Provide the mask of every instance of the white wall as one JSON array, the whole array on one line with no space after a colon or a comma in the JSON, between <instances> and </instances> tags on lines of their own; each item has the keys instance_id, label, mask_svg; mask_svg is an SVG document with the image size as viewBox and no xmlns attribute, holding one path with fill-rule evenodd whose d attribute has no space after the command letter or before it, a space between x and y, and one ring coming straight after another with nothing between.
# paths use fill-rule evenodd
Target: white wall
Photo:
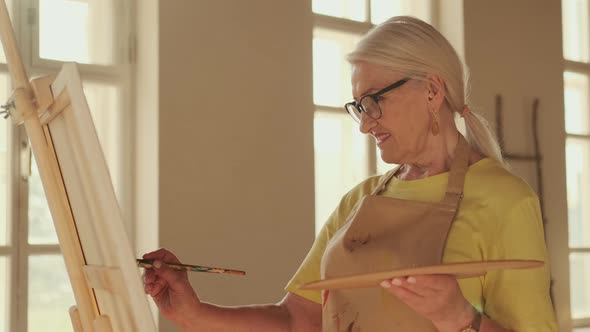
<instances>
[{"instance_id":1,"label":"white wall","mask_svg":"<svg viewBox=\"0 0 590 332\"><path fill-rule=\"evenodd\" d=\"M141 79L142 70L156 70L157 86L155 92L150 84L138 87L138 99L156 93L157 112L150 115L149 128L138 134L138 167L144 167L144 182L138 179L138 210L138 230L157 233L152 237L153 247L162 246L172 249L184 262L247 270L247 277L192 273L191 280L203 300L228 305L274 302L280 300L284 294L283 287L295 271L312 243L314 234L313 127L311 48L312 27L310 1L265 0L251 1L158 1L156 32L159 41L157 58L151 54L137 73ZM161 320L161 331L175 330L169 322ZM154 52L148 37L144 40L146 49L140 51ZM138 104L138 121L145 110ZM159 221L156 229L153 225L154 213ZM142 27L150 31L155 29L147 24ZM153 128L153 121L157 118L159 127ZM151 183L157 175L158 184ZM157 164L152 160L155 152Z\"/></svg>"}]
</instances>

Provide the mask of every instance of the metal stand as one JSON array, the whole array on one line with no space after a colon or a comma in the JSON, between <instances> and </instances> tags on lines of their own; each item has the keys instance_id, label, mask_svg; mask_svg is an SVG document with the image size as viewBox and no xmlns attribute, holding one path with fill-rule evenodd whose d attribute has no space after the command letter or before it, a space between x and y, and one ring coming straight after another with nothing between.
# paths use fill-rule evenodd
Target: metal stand
<instances>
[{"instance_id":1,"label":"metal stand","mask_svg":"<svg viewBox=\"0 0 590 332\"><path fill-rule=\"evenodd\" d=\"M533 99L531 125L532 129L534 146L534 153L530 154L522 154L512 153L505 151L504 141L503 118L503 112L502 95L496 95L495 103L496 119L496 132L502 153L503 158L507 160L524 161L534 162L536 170L537 189L537 193L539 197L541 211L544 225L546 223L544 206L543 187L542 157L540 150L538 131L538 115L539 99L537 98Z\"/></svg>"},{"instance_id":2,"label":"metal stand","mask_svg":"<svg viewBox=\"0 0 590 332\"><path fill-rule=\"evenodd\" d=\"M534 98L532 106L531 124L533 136L534 150L534 154L522 154L510 153L505 151L504 142L502 95L496 95L495 103L496 121L496 131L503 157L507 160L525 161L534 162L536 170L537 190L543 224L544 225L548 224L545 215L543 192L543 190L542 156L540 152L540 148L538 130L538 116L539 98ZM554 281L553 277L551 277L550 286L550 296L555 310L553 289Z\"/></svg>"}]
</instances>

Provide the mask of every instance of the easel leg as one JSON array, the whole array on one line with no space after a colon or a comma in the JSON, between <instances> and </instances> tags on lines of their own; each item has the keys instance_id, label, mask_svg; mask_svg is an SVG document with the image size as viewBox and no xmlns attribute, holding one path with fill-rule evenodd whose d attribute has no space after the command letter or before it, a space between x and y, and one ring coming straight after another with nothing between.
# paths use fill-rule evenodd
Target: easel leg
<instances>
[{"instance_id":1,"label":"easel leg","mask_svg":"<svg viewBox=\"0 0 590 332\"><path fill-rule=\"evenodd\" d=\"M94 326L94 331L97 332L112 332L113 330L108 316L101 315L96 320L95 319L93 324Z\"/></svg>"},{"instance_id":2,"label":"easel leg","mask_svg":"<svg viewBox=\"0 0 590 332\"><path fill-rule=\"evenodd\" d=\"M94 320L93 325L94 332L113 332L109 317L104 315L100 315L97 319ZM84 332L78 309L76 306L72 306L69 310L70 317L72 322L74 332Z\"/></svg>"},{"instance_id":3,"label":"easel leg","mask_svg":"<svg viewBox=\"0 0 590 332\"><path fill-rule=\"evenodd\" d=\"M74 332L83 332L82 322L81 321L78 309L76 306L72 306L69 310L70 317L71 319Z\"/></svg>"}]
</instances>

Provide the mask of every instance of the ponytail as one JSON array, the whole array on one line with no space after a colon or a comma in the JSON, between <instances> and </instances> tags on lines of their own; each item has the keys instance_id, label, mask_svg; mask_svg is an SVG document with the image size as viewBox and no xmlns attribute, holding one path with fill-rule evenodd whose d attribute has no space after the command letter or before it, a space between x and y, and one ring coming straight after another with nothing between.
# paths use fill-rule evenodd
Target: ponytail
<instances>
[{"instance_id":1,"label":"ponytail","mask_svg":"<svg viewBox=\"0 0 590 332\"><path fill-rule=\"evenodd\" d=\"M504 167L508 167L503 159L500 147L495 136L491 130L489 124L482 116L472 112L469 108L465 107L467 111L464 112L462 116L465 121L466 133L466 139L472 148L479 153L484 156L495 160Z\"/></svg>"}]
</instances>

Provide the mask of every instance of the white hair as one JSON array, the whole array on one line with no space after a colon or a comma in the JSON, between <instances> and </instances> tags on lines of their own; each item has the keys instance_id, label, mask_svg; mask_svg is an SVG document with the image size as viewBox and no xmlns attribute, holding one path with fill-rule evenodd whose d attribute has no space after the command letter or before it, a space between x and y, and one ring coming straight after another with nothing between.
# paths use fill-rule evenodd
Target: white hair
<instances>
[{"instance_id":1,"label":"white hair","mask_svg":"<svg viewBox=\"0 0 590 332\"><path fill-rule=\"evenodd\" d=\"M444 81L446 93L445 99L450 110L464 116L466 128L466 139L474 150L485 156L497 160L501 165L506 166L502 157L500 147L486 120L481 116L470 111L464 113L469 92L469 78L466 68L455 50L444 36L429 24L417 18L406 16L396 16L375 27L365 35L357 45L355 50L348 55L347 59L350 63L365 62L386 67L396 72L400 72L416 78L424 78L428 73L438 76Z\"/></svg>"}]
</instances>

